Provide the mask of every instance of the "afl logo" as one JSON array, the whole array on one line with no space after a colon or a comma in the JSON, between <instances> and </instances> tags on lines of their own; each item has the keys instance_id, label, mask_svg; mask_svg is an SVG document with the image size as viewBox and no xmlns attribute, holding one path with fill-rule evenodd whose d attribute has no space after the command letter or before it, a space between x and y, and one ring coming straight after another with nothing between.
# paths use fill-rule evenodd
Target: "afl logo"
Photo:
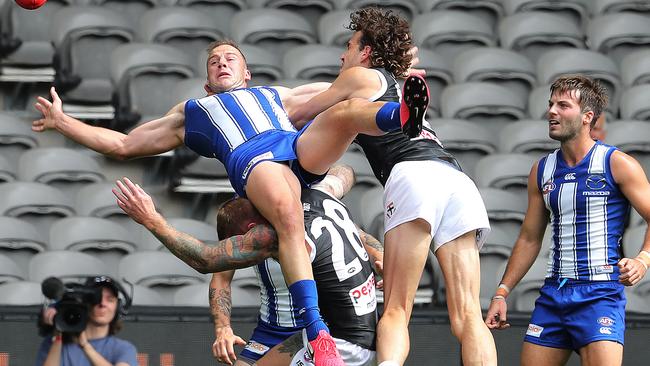
<instances>
[{"instance_id":1,"label":"afl logo","mask_svg":"<svg viewBox=\"0 0 650 366\"><path fill-rule=\"evenodd\" d=\"M550 181L548 181L543 185L542 189L542 193L545 195L548 194L554 190L555 190L556 186L554 182Z\"/></svg>"},{"instance_id":2,"label":"afl logo","mask_svg":"<svg viewBox=\"0 0 650 366\"><path fill-rule=\"evenodd\" d=\"M606 180L604 176L596 174L597 175L589 175L587 178L586 183L587 187L593 190L599 190L605 188L606 184Z\"/></svg>"},{"instance_id":3,"label":"afl logo","mask_svg":"<svg viewBox=\"0 0 650 366\"><path fill-rule=\"evenodd\" d=\"M606 327L608 326L612 326L615 322L614 320L608 317L601 317L597 320L599 324Z\"/></svg>"}]
</instances>

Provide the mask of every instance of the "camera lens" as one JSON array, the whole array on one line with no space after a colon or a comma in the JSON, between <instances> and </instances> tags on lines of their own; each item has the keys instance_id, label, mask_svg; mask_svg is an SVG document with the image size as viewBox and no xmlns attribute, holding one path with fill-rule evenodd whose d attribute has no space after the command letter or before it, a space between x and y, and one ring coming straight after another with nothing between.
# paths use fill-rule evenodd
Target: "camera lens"
<instances>
[{"instance_id":1,"label":"camera lens","mask_svg":"<svg viewBox=\"0 0 650 366\"><path fill-rule=\"evenodd\" d=\"M62 319L65 323L66 324L72 327L77 325L78 324L84 319L84 315L80 312L78 308L70 308L72 309L67 309L62 315Z\"/></svg>"}]
</instances>

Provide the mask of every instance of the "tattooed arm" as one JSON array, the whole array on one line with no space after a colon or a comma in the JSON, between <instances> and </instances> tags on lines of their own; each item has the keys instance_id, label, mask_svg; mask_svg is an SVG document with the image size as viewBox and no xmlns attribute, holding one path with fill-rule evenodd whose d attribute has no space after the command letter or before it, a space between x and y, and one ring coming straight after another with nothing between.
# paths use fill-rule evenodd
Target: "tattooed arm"
<instances>
[{"instance_id":1,"label":"tattooed arm","mask_svg":"<svg viewBox=\"0 0 650 366\"><path fill-rule=\"evenodd\" d=\"M302 332L297 332L279 344L275 346L270 350L259 360L254 364L258 366L285 365L289 365L294 357L299 351L304 350L304 346L302 338Z\"/></svg>"},{"instance_id":2,"label":"tattooed arm","mask_svg":"<svg viewBox=\"0 0 650 366\"><path fill-rule=\"evenodd\" d=\"M241 338L233 333L230 322L232 305L231 290L231 282L234 274L234 270L214 273L211 280L208 294L211 313L213 317L215 328L215 340L212 346L212 351L215 358L221 362L232 365L236 359L236 355L233 348L234 344L244 345L246 342Z\"/></svg>"},{"instance_id":3,"label":"tattooed arm","mask_svg":"<svg viewBox=\"0 0 650 366\"><path fill-rule=\"evenodd\" d=\"M360 236L361 242L368 253L372 257L373 261L383 261L383 254L384 250L383 245L379 240L357 227Z\"/></svg>"},{"instance_id":4,"label":"tattooed arm","mask_svg":"<svg viewBox=\"0 0 650 366\"><path fill-rule=\"evenodd\" d=\"M209 246L194 237L176 230L157 212L151 198L140 186L133 183L128 178L124 178L124 182L117 180L117 187L112 190L117 199L118 206L134 220L145 227L154 235L177 257L193 268L202 273L210 273L247 267L259 263L277 252L277 234L271 226L265 225L257 225L244 235L235 236L222 240L214 246Z\"/></svg>"}]
</instances>

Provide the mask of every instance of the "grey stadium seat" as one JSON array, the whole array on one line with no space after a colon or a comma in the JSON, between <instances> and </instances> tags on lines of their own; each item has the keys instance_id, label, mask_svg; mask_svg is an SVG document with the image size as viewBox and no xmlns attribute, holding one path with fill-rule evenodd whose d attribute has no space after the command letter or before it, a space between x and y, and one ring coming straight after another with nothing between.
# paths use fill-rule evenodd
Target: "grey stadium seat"
<instances>
[{"instance_id":1,"label":"grey stadium seat","mask_svg":"<svg viewBox=\"0 0 650 366\"><path fill-rule=\"evenodd\" d=\"M204 88L206 81L205 77L196 77L184 79L178 82L172 92L177 103L191 99L201 98L206 96L206 92Z\"/></svg>"},{"instance_id":2,"label":"grey stadium seat","mask_svg":"<svg viewBox=\"0 0 650 366\"><path fill-rule=\"evenodd\" d=\"M344 10L338 10L325 13L318 21L318 34L320 43L326 45L340 46L345 47L354 32L346 28L350 23L350 15L352 11L351 9L346 9Z\"/></svg>"},{"instance_id":3,"label":"grey stadium seat","mask_svg":"<svg viewBox=\"0 0 650 366\"><path fill-rule=\"evenodd\" d=\"M327 12L335 9L336 5L336 0L312 0L308 1L300 0L247 0L251 8L273 8L290 11L299 15L307 20L311 24L317 24L320 17Z\"/></svg>"},{"instance_id":4,"label":"grey stadium seat","mask_svg":"<svg viewBox=\"0 0 650 366\"><path fill-rule=\"evenodd\" d=\"M496 25L499 18L503 16L504 12L503 6L499 0L415 0L422 13L439 10L459 10L479 17L485 20L494 28Z\"/></svg>"},{"instance_id":5,"label":"grey stadium seat","mask_svg":"<svg viewBox=\"0 0 650 366\"><path fill-rule=\"evenodd\" d=\"M79 190L75 202L75 209L77 214L81 216L90 216L102 218L113 218L116 216L125 216L126 214L117 206L116 199L111 190L111 189L115 187L113 183L97 183L87 185ZM128 217L124 219L131 221Z\"/></svg>"},{"instance_id":6,"label":"grey stadium seat","mask_svg":"<svg viewBox=\"0 0 650 366\"><path fill-rule=\"evenodd\" d=\"M0 214L20 218L33 224L41 233L45 238L48 235L50 226L55 219L74 215L74 208L69 198L64 195L61 191L55 188L41 183L29 182L13 182L0 185L0 197L4 197L0 202Z\"/></svg>"},{"instance_id":7,"label":"grey stadium seat","mask_svg":"<svg viewBox=\"0 0 650 366\"><path fill-rule=\"evenodd\" d=\"M541 55L554 49L565 48L584 48L584 34L578 26L559 15L542 12L526 12L513 14L502 19L499 25L499 35L502 47L516 51L521 53L533 61L539 58Z\"/></svg>"},{"instance_id":8,"label":"grey stadium seat","mask_svg":"<svg viewBox=\"0 0 650 366\"><path fill-rule=\"evenodd\" d=\"M375 185L380 185L379 181L377 180L367 159L363 153L356 152L350 151L346 151L339 159L336 164L342 164L350 166L354 170L357 184L361 183L374 186Z\"/></svg>"},{"instance_id":9,"label":"grey stadium seat","mask_svg":"<svg viewBox=\"0 0 650 366\"><path fill-rule=\"evenodd\" d=\"M5 305L17 305L21 306L32 305L42 305L44 298L41 291L41 284L37 282L23 281L19 281L15 282L11 282L0 284L0 304Z\"/></svg>"},{"instance_id":10,"label":"grey stadium seat","mask_svg":"<svg viewBox=\"0 0 650 366\"><path fill-rule=\"evenodd\" d=\"M456 10L441 10L418 15L413 21L411 27L412 32L415 43L423 48L427 48L442 55L450 62L460 53L465 50L478 46L496 46L496 36L488 22L476 16Z\"/></svg>"},{"instance_id":11,"label":"grey stadium seat","mask_svg":"<svg viewBox=\"0 0 650 366\"><path fill-rule=\"evenodd\" d=\"M354 221L358 224L365 230L373 234L378 228L375 220L381 220L383 225L384 215L384 209L383 198L384 190L382 186L377 186L363 192L360 204L360 220Z\"/></svg>"},{"instance_id":12,"label":"grey stadium seat","mask_svg":"<svg viewBox=\"0 0 650 366\"><path fill-rule=\"evenodd\" d=\"M516 52L500 48L477 47L463 52L457 56L453 63L454 80L458 83L475 81L478 82L490 82L507 87L516 93L522 95L526 95L536 86L536 72L534 64L524 56Z\"/></svg>"},{"instance_id":13,"label":"grey stadium seat","mask_svg":"<svg viewBox=\"0 0 650 366\"><path fill-rule=\"evenodd\" d=\"M234 15L238 12L247 9L248 5L246 0L178 0L175 4L177 6L189 8L200 12L209 16L213 21L217 28L223 30L226 38L230 38L231 21Z\"/></svg>"},{"instance_id":14,"label":"grey stadium seat","mask_svg":"<svg viewBox=\"0 0 650 366\"><path fill-rule=\"evenodd\" d=\"M620 65L622 82L626 86L632 86L640 84L650 84L650 50L640 50L631 53L624 57Z\"/></svg>"},{"instance_id":15,"label":"grey stadium seat","mask_svg":"<svg viewBox=\"0 0 650 366\"><path fill-rule=\"evenodd\" d=\"M459 118L482 123L496 136L501 129L513 121L525 118L527 114L525 98L506 87L486 82L469 82L451 85L444 90L441 96L441 109L443 118Z\"/></svg>"},{"instance_id":16,"label":"grey stadium seat","mask_svg":"<svg viewBox=\"0 0 650 366\"><path fill-rule=\"evenodd\" d=\"M490 129L478 123L457 119L432 119L431 126L446 149L453 153L459 162L464 172L473 178L475 171L476 162L482 157L495 152L497 149L496 138Z\"/></svg>"},{"instance_id":17,"label":"grey stadium seat","mask_svg":"<svg viewBox=\"0 0 650 366\"><path fill-rule=\"evenodd\" d=\"M3 46L0 50L2 54L0 80L4 81L31 82L51 82L54 77L54 70L51 65L54 54L54 47L50 40L50 26L53 14L61 8L69 5L71 1L61 0L55 0L42 7L37 11L29 10L16 6L10 1L4 1L0 8L0 22L4 39Z\"/></svg>"},{"instance_id":18,"label":"grey stadium seat","mask_svg":"<svg viewBox=\"0 0 650 366\"><path fill-rule=\"evenodd\" d=\"M136 250L136 244L131 234L124 228L118 224L105 219L93 217L70 217L59 220L52 225L50 229L50 246L52 250L67 250L84 252L90 254L106 263L110 271L107 273L117 278L117 268L119 261L123 256Z\"/></svg>"},{"instance_id":19,"label":"grey stadium seat","mask_svg":"<svg viewBox=\"0 0 650 366\"><path fill-rule=\"evenodd\" d=\"M516 287L512 291L511 295L509 296L512 300L514 310L521 311L531 312L534 308L535 301L539 295L539 290L543 285L545 280L548 257L539 254L532 266Z\"/></svg>"},{"instance_id":20,"label":"grey stadium seat","mask_svg":"<svg viewBox=\"0 0 650 366\"><path fill-rule=\"evenodd\" d=\"M146 11L139 20L136 35L142 43L158 43L173 47L188 55L191 59L195 59L204 52L210 43L225 38L229 30L225 28L220 28L211 16L194 9L175 6L173 7L159 7ZM198 75L200 69L194 69Z\"/></svg>"},{"instance_id":21,"label":"grey stadium seat","mask_svg":"<svg viewBox=\"0 0 650 366\"><path fill-rule=\"evenodd\" d=\"M547 120L548 104L550 97L550 90L551 84L544 84L533 89L530 93L528 97L528 115L534 119Z\"/></svg>"},{"instance_id":22,"label":"grey stadium seat","mask_svg":"<svg viewBox=\"0 0 650 366\"><path fill-rule=\"evenodd\" d=\"M646 222L640 214L633 208L630 210L629 221L629 226L627 227L631 228L637 226L645 225L647 223Z\"/></svg>"},{"instance_id":23,"label":"grey stadium seat","mask_svg":"<svg viewBox=\"0 0 650 366\"><path fill-rule=\"evenodd\" d=\"M446 59L439 54L424 48L418 48L418 55L420 62L416 67L426 70L425 78L429 88L430 96L430 100L427 115L429 119L440 116L441 115L440 106L440 95L444 89L453 82L453 76L450 64Z\"/></svg>"},{"instance_id":24,"label":"grey stadium seat","mask_svg":"<svg viewBox=\"0 0 650 366\"><path fill-rule=\"evenodd\" d=\"M0 284L9 282L13 282L27 279L26 273L22 270L26 267L20 267L11 257L7 256L0 252Z\"/></svg>"},{"instance_id":25,"label":"grey stadium seat","mask_svg":"<svg viewBox=\"0 0 650 366\"><path fill-rule=\"evenodd\" d=\"M546 0L500 0L503 4L505 10L508 15L523 12L537 11L546 12L562 16L574 24L584 26L589 17L588 1L582 0L556 0L552 1Z\"/></svg>"},{"instance_id":26,"label":"grey stadium seat","mask_svg":"<svg viewBox=\"0 0 650 366\"><path fill-rule=\"evenodd\" d=\"M57 188L73 199L78 189L86 184L102 182L105 178L98 163L91 157L82 153L77 150L65 148L36 148L28 151L22 154L19 161L18 172L19 179L23 181L31 181L48 184Z\"/></svg>"},{"instance_id":27,"label":"grey stadium seat","mask_svg":"<svg viewBox=\"0 0 650 366\"><path fill-rule=\"evenodd\" d=\"M225 166L219 161L215 159L199 156L195 161L185 166L176 173L173 180L172 187L175 192L194 193L232 193L234 190L228 178Z\"/></svg>"},{"instance_id":28,"label":"grey stadium seat","mask_svg":"<svg viewBox=\"0 0 650 366\"><path fill-rule=\"evenodd\" d=\"M643 84L641 85L633 86L623 92L620 99L620 114L622 119L626 119L650 121L650 105L647 103L650 98L650 84Z\"/></svg>"},{"instance_id":29,"label":"grey stadium seat","mask_svg":"<svg viewBox=\"0 0 650 366\"><path fill-rule=\"evenodd\" d=\"M0 253L8 257L17 264L19 268L23 269L27 268L31 259L35 254L47 250L48 246L47 237L42 234L30 223L16 218L4 216L0 216Z\"/></svg>"},{"instance_id":30,"label":"grey stadium seat","mask_svg":"<svg viewBox=\"0 0 650 366\"><path fill-rule=\"evenodd\" d=\"M641 250L643 246L646 232L648 228L647 225L639 225L641 226L630 227L626 229L623 238L623 242L622 247L624 256L628 258L633 258L637 256Z\"/></svg>"},{"instance_id":31,"label":"grey stadium seat","mask_svg":"<svg viewBox=\"0 0 650 366\"><path fill-rule=\"evenodd\" d=\"M209 307L208 292L208 284L194 284L190 285L180 286L175 292L173 296L173 306ZM234 308L245 307L258 307L260 304L260 289L258 285L239 287L234 282L231 286L231 295L232 305Z\"/></svg>"},{"instance_id":32,"label":"grey stadium seat","mask_svg":"<svg viewBox=\"0 0 650 366\"><path fill-rule=\"evenodd\" d=\"M70 108L70 102L77 103L80 109L74 112L87 112L83 105L110 104L113 90L109 74L109 59L108 54L119 45L133 40L133 26L125 16L110 9L98 6L72 6L61 9L54 14L51 30L52 38L56 51L54 62L56 75L54 83L63 99ZM107 119L112 116L102 116Z\"/></svg>"},{"instance_id":33,"label":"grey stadium seat","mask_svg":"<svg viewBox=\"0 0 650 366\"><path fill-rule=\"evenodd\" d=\"M160 306L163 304L165 304L163 299L158 292L148 287L140 285L133 285L133 294L132 305L139 306Z\"/></svg>"},{"instance_id":34,"label":"grey stadium seat","mask_svg":"<svg viewBox=\"0 0 650 366\"><path fill-rule=\"evenodd\" d=\"M338 76L341 65L341 56L343 49L338 47L318 45L305 45L293 47L284 54L283 61L283 67L285 76L291 78L296 78L307 79L315 81L324 81L331 82Z\"/></svg>"},{"instance_id":35,"label":"grey stadium seat","mask_svg":"<svg viewBox=\"0 0 650 366\"><path fill-rule=\"evenodd\" d=\"M218 241L216 227L201 221L185 218L168 218L168 224L180 232L186 233L208 245L213 245L219 242ZM167 251L166 247L152 234L142 226L141 228L137 246L139 251Z\"/></svg>"},{"instance_id":36,"label":"grey stadium seat","mask_svg":"<svg viewBox=\"0 0 650 366\"><path fill-rule=\"evenodd\" d=\"M33 148L38 147L39 143L27 120L21 118L14 114L7 112L0 112L0 154L4 157L16 168L18 160L21 154L27 150Z\"/></svg>"},{"instance_id":37,"label":"grey stadium seat","mask_svg":"<svg viewBox=\"0 0 650 366\"><path fill-rule=\"evenodd\" d=\"M521 198L514 193L499 189L493 188L479 188L482 197L490 220L490 225L493 227L499 226L499 227L513 236L517 236L525 215L527 204L526 200Z\"/></svg>"},{"instance_id":38,"label":"grey stadium seat","mask_svg":"<svg viewBox=\"0 0 650 366\"><path fill-rule=\"evenodd\" d=\"M556 50L547 52L537 60L537 74L540 85L545 84L550 84L558 77L565 74L585 74L593 78L599 79L608 90L609 97L609 102L607 110L610 116L616 116L618 109L618 102L620 94L620 73L618 68L614 61L600 53L588 50L570 49Z\"/></svg>"},{"instance_id":39,"label":"grey stadium seat","mask_svg":"<svg viewBox=\"0 0 650 366\"><path fill-rule=\"evenodd\" d=\"M482 158L477 163L475 176L478 187L490 187L502 189L517 194L520 200L526 201L527 197L527 190L528 176L532 166L537 160L537 158L523 154L492 154Z\"/></svg>"},{"instance_id":40,"label":"grey stadium seat","mask_svg":"<svg viewBox=\"0 0 650 366\"><path fill-rule=\"evenodd\" d=\"M360 225L362 224L362 215L363 217L362 208L362 203L365 196L365 192L371 191L376 187L365 184L355 184L345 196L341 200L346 206L350 212L352 220L356 223ZM382 200L382 195L377 198ZM363 227L362 227L362 229L368 229Z\"/></svg>"},{"instance_id":41,"label":"grey stadium seat","mask_svg":"<svg viewBox=\"0 0 650 366\"><path fill-rule=\"evenodd\" d=\"M137 25L143 15L146 11L156 7L161 6L164 0L90 0L89 3L113 10L127 17L131 24Z\"/></svg>"},{"instance_id":42,"label":"grey stadium seat","mask_svg":"<svg viewBox=\"0 0 650 366\"><path fill-rule=\"evenodd\" d=\"M234 40L239 43L247 43L263 47L272 52L281 55L290 48L297 45L313 43L317 43L317 36L314 28L303 18L296 14L286 10L274 9L252 9L239 12L233 16L231 27L231 34Z\"/></svg>"},{"instance_id":43,"label":"grey stadium seat","mask_svg":"<svg viewBox=\"0 0 650 366\"><path fill-rule=\"evenodd\" d=\"M16 180L17 173L14 165L10 163L4 156L0 155L0 183L11 182Z\"/></svg>"},{"instance_id":44,"label":"grey stadium seat","mask_svg":"<svg viewBox=\"0 0 650 366\"><path fill-rule=\"evenodd\" d=\"M140 120L149 120L161 117L177 102L170 91L174 89L175 85L180 81L194 76L193 70L195 57L188 55L182 51L169 46L158 44L132 43L116 47L110 55L110 71L111 79L116 86L117 98L115 123L112 127L119 130L124 130Z\"/></svg>"},{"instance_id":45,"label":"grey stadium seat","mask_svg":"<svg viewBox=\"0 0 650 366\"><path fill-rule=\"evenodd\" d=\"M596 15L609 13L624 12L635 12L646 13L650 12L650 3L644 0L594 0L590 2L592 14Z\"/></svg>"},{"instance_id":46,"label":"grey stadium seat","mask_svg":"<svg viewBox=\"0 0 650 366\"><path fill-rule=\"evenodd\" d=\"M634 292L639 288L631 287L625 287L626 304L625 309L626 313L650 314L650 301L648 301L647 294L640 293ZM645 282L643 279L641 282Z\"/></svg>"},{"instance_id":47,"label":"grey stadium seat","mask_svg":"<svg viewBox=\"0 0 650 366\"><path fill-rule=\"evenodd\" d=\"M650 175L650 123L646 121L613 121L608 127L607 143L616 146L623 151L637 159L644 169L646 175Z\"/></svg>"},{"instance_id":48,"label":"grey stadium seat","mask_svg":"<svg viewBox=\"0 0 650 366\"><path fill-rule=\"evenodd\" d=\"M499 141L500 151L506 153L518 153L527 154L533 157L538 158L553 151L559 147L559 142L552 139L548 136L548 122L544 120L522 120L513 123L504 128L499 135Z\"/></svg>"},{"instance_id":49,"label":"grey stadium seat","mask_svg":"<svg viewBox=\"0 0 650 366\"><path fill-rule=\"evenodd\" d=\"M480 288L479 299L482 309L488 309L493 295L499 280L500 280L505 270L505 265L507 262L510 255L510 250L506 248L494 246L483 246L479 252L480 268Z\"/></svg>"},{"instance_id":50,"label":"grey stadium seat","mask_svg":"<svg viewBox=\"0 0 650 366\"><path fill-rule=\"evenodd\" d=\"M62 250L58 251L49 251L38 254L32 258L29 267L29 277L31 281L37 282L41 282L46 278L52 276L58 277L64 281L77 281L89 276L95 276L104 275L109 272L107 265L99 259L89 254L73 251Z\"/></svg>"},{"instance_id":51,"label":"grey stadium seat","mask_svg":"<svg viewBox=\"0 0 650 366\"><path fill-rule=\"evenodd\" d=\"M615 13L594 17L590 22L587 33L589 47L593 50L606 54L613 59L619 62L628 54L641 48L650 49L650 23L647 16L638 14L624 13Z\"/></svg>"},{"instance_id":52,"label":"grey stadium seat","mask_svg":"<svg viewBox=\"0 0 650 366\"><path fill-rule=\"evenodd\" d=\"M485 240L484 244L482 249L488 247L498 247L500 251L509 253L511 252L514 246L517 237L512 235L513 234L499 227L493 227Z\"/></svg>"}]
</instances>

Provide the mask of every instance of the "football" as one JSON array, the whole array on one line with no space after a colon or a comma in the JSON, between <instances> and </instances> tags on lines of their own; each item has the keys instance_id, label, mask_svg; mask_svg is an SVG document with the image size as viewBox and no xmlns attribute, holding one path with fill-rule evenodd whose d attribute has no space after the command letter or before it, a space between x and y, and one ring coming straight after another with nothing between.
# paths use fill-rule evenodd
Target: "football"
<instances>
[{"instance_id":1,"label":"football","mask_svg":"<svg viewBox=\"0 0 650 366\"><path fill-rule=\"evenodd\" d=\"M45 4L47 0L15 0L16 3L21 7L25 9L32 10L36 9L44 5Z\"/></svg>"}]
</instances>

